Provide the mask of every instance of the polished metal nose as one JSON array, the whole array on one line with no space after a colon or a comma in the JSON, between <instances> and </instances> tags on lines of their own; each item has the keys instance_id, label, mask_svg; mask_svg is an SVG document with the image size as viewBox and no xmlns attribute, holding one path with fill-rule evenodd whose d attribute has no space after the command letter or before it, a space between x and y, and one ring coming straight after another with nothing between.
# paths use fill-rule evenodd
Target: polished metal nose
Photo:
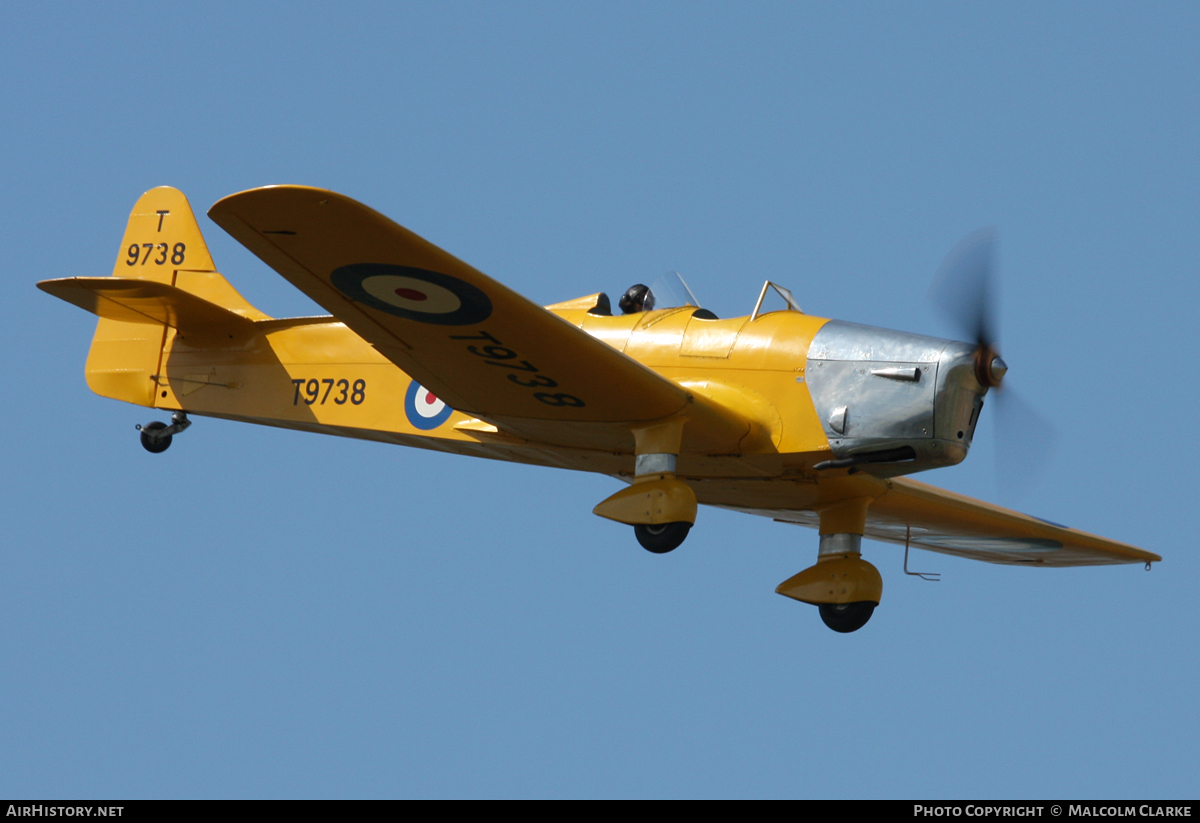
<instances>
[{"instance_id":1,"label":"polished metal nose","mask_svg":"<svg viewBox=\"0 0 1200 823\"><path fill-rule=\"evenodd\" d=\"M998 385L1003 378L1008 370L1008 365L998 356L994 356L989 365L989 373L992 378Z\"/></svg>"}]
</instances>

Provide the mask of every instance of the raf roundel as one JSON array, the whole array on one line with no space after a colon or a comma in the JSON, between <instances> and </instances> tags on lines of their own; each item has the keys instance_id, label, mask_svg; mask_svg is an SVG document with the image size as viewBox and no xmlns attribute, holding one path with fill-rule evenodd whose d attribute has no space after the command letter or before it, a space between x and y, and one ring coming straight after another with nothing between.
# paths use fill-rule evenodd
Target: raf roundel
<instances>
[{"instance_id":1,"label":"raf roundel","mask_svg":"<svg viewBox=\"0 0 1200 823\"><path fill-rule=\"evenodd\" d=\"M422 430L430 430L436 428L445 422L453 412L452 408L414 380L410 384L405 397L405 411L408 421L416 428Z\"/></svg>"},{"instance_id":2,"label":"raf roundel","mask_svg":"<svg viewBox=\"0 0 1200 823\"><path fill-rule=\"evenodd\" d=\"M340 267L331 273L331 283L351 299L381 311L414 321L443 325L468 325L478 323L490 316L493 307L486 293L459 278L437 272L406 266L370 263L359 263Z\"/></svg>"}]
</instances>

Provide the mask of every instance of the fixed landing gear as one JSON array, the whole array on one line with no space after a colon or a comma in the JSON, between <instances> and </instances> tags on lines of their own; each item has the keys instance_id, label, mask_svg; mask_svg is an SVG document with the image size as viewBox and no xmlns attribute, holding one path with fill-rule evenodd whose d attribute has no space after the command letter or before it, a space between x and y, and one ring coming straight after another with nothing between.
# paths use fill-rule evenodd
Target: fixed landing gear
<instances>
[{"instance_id":1,"label":"fixed landing gear","mask_svg":"<svg viewBox=\"0 0 1200 823\"><path fill-rule=\"evenodd\" d=\"M825 625L836 632L845 633L853 632L863 627L869 620L877 604L869 601L837 604L819 604L820 616Z\"/></svg>"},{"instance_id":2,"label":"fixed landing gear","mask_svg":"<svg viewBox=\"0 0 1200 823\"><path fill-rule=\"evenodd\" d=\"M683 543L692 527L692 523L684 521L653 525L639 524L634 526L636 537L641 546L652 553L663 554L670 552Z\"/></svg>"},{"instance_id":3,"label":"fixed landing gear","mask_svg":"<svg viewBox=\"0 0 1200 823\"><path fill-rule=\"evenodd\" d=\"M186 412L180 411L173 413L171 426L159 421L154 421L143 426L139 424L135 427L140 433L140 443L148 452L156 454L164 452L170 447L174 435L183 432L191 425L191 421L187 419Z\"/></svg>"},{"instance_id":4,"label":"fixed landing gear","mask_svg":"<svg viewBox=\"0 0 1200 823\"><path fill-rule=\"evenodd\" d=\"M839 633L850 633L862 628L869 620L880 601L882 590L882 577L874 566L861 558L861 535L852 533L821 534L817 564L793 576L779 585L775 592L796 600L818 606L821 618L827 627Z\"/></svg>"},{"instance_id":5,"label":"fixed landing gear","mask_svg":"<svg viewBox=\"0 0 1200 823\"><path fill-rule=\"evenodd\" d=\"M694 492L686 483L675 478L673 474L664 473L635 479L632 485L615 493L594 508L594 514L634 527L636 538L642 547L655 554L665 554L680 546L686 538L696 518L697 502Z\"/></svg>"}]
</instances>

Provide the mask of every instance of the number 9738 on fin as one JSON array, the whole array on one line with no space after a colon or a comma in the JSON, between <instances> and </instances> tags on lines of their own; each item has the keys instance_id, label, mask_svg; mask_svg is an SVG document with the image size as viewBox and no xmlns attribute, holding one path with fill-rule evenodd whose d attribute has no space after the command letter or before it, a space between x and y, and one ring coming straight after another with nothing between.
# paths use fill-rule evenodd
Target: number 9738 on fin
<instances>
[{"instance_id":1,"label":"number 9738 on fin","mask_svg":"<svg viewBox=\"0 0 1200 823\"><path fill-rule=\"evenodd\" d=\"M181 241L172 246L167 243L153 243L131 244L126 251L126 258L125 262L127 266L144 265L151 262L155 265L165 265L168 261L175 266L181 265L185 262L186 246Z\"/></svg>"}]
</instances>

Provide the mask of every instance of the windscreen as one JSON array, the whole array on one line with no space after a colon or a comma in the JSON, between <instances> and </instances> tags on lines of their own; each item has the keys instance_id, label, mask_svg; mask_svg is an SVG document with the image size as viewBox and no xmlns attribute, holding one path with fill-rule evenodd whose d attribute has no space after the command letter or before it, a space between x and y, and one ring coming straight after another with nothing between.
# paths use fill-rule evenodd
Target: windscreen
<instances>
[{"instance_id":1,"label":"windscreen","mask_svg":"<svg viewBox=\"0 0 1200 823\"><path fill-rule=\"evenodd\" d=\"M685 306L691 306L700 307L700 304L678 271L668 271L657 278L648 285L654 300L653 309L662 309Z\"/></svg>"}]
</instances>

